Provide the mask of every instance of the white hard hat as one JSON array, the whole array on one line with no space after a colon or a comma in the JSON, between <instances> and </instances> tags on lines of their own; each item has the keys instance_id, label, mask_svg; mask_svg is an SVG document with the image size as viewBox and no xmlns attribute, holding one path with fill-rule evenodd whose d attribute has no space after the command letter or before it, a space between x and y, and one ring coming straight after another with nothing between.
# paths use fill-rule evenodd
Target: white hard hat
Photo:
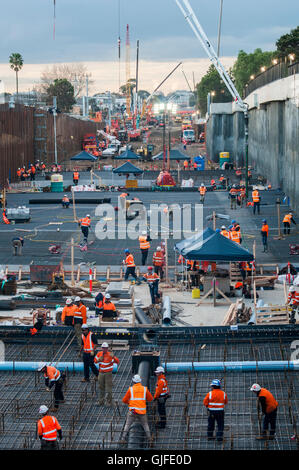
<instances>
[{"instance_id":1,"label":"white hard hat","mask_svg":"<svg viewBox=\"0 0 299 470\"><path fill-rule=\"evenodd\" d=\"M39 372L43 370L43 368L47 366L47 364L46 363L42 363L39 367L38 370Z\"/></svg>"},{"instance_id":2,"label":"white hard hat","mask_svg":"<svg viewBox=\"0 0 299 470\"><path fill-rule=\"evenodd\" d=\"M66 299L66 305L69 305L73 302L71 298L67 298L69 299Z\"/></svg>"},{"instance_id":3,"label":"white hard hat","mask_svg":"<svg viewBox=\"0 0 299 470\"><path fill-rule=\"evenodd\" d=\"M201 183L201 186L204 186L204 183Z\"/></svg>"},{"instance_id":4,"label":"white hard hat","mask_svg":"<svg viewBox=\"0 0 299 470\"><path fill-rule=\"evenodd\" d=\"M90 218L90 215L88 214L85 216Z\"/></svg>"},{"instance_id":5,"label":"white hard hat","mask_svg":"<svg viewBox=\"0 0 299 470\"><path fill-rule=\"evenodd\" d=\"M105 296L105 299L110 299L111 297L111 296L108 292Z\"/></svg>"},{"instance_id":6,"label":"white hard hat","mask_svg":"<svg viewBox=\"0 0 299 470\"><path fill-rule=\"evenodd\" d=\"M65 197L67 197L66 193L64 196Z\"/></svg>"},{"instance_id":7,"label":"white hard hat","mask_svg":"<svg viewBox=\"0 0 299 470\"><path fill-rule=\"evenodd\" d=\"M159 245L157 248L157 251L161 251L161 247Z\"/></svg>"},{"instance_id":8,"label":"white hard hat","mask_svg":"<svg viewBox=\"0 0 299 470\"><path fill-rule=\"evenodd\" d=\"M132 381L136 383L140 383L141 382L141 378L140 376L136 374L135 376L134 374Z\"/></svg>"},{"instance_id":9,"label":"white hard hat","mask_svg":"<svg viewBox=\"0 0 299 470\"><path fill-rule=\"evenodd\" d=\"M155 371L155 373L164 373L165 371L163 367L162 366L158 366Z\"/></svg>"},{"instance_id":10,"label":"white hard hat","mask_svg":"<svg viewBox=\"0 0 299 470\"><path fill-rule=\"evenodd\" d=\"M105 343L102 343L101 347L104 348L108 348L108 346L109 348L108 343L104 342Z\"/></svg>"},{"instance_id":11,"label":"white hard hat","mask_svg":"<svg viewBox=\"0 0 299 470\"><path fill-rule=\"evenodd\" d=\"M75 298L75 302L78 302L82 299L78 296L76 297Z\"/></svg>"},{"instance_id":12,"label":"white hard hat","mask_svg":"<svg viewBox=\"0 0 299 470\"><path fill-rule=\"evenodd\" d=\"M45 405L41 405L39 409L39 414L44 414L48 412L48 407Z\"/></svg>"},{"instance_id":13,"label":"white hard hat","mask_svg":"<svg viewBox=\"0 0 299 470\"><path fill-rule=\"evenodd\" d=\"M261 390L261 386L258 384L253 384L251 388L250 387L250 391L259 392Z\"/></svg>"},{"instance_id":14,"label":"white hard hat","mask_svg":"<svg viewBox=\"0 0 299 470\"><path fill-rule=\"evenodd\" d=\"M221 229L224 229L222 230L226 229L225 225L222 225Z\"/></svg>"},{"instance_id":15,"label":"white hard hat","mask_svg":"<svg viewBox=\"0 0 299 470\"><path fill-rule=\"evenodd\" d=\"M146 231L142 231L142 235L147 235L147 232Z\"/></svg>"},{"instance_id":16,"label":"white hard hat","mask_svg":"<svg viewBox=\"0 0 299 470\"><path fill-rule=\"evenodd\" d=\"M296 290L295 286L291 286L289 289L289 292L294 292Z\"/></svg>"},{"instance_id":17,"label":"white hard hat","mask_svg":"<svg viewBox=\"0 0 299 470\"><path fill-rule=\"evenodd\" d=\"M81 329L88 329L88 325L86 324L82 324Z\"/></svg>"}]
</instances>

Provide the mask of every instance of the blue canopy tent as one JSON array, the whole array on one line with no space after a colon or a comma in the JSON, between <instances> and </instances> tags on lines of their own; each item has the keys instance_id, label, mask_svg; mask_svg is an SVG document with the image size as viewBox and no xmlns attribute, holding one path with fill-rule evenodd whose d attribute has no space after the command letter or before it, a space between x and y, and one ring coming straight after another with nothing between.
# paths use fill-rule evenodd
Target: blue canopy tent
<instances>
[{"instance_id":1,"label":"blue canopy tent","mask_svg":"<svg viewBox=\"0 0 299 470\"><path fill-rule=\"evenodd\" d=\"M75 161L88 161L95 162L99 159L97 157L85 151L83 151L72 157L71 158L70 160Z\"/></svg>"},{"instance_id":2,"label":"blue canopy tent","mask_svg":"<svg viewBox=\"0 0 299 470\"><path fill-rule=\"evenodd\" d=\"M172 149L170 150L169 159L172 160L178 161L183 160L190 160L191 158L190 156L184 153L177 149ZM163 160L163 152L160 153L152 157L152 160ZM168 152L166 152L166 161L168 158Z\"/></svg>"},{"instance_id":3,"label":"blue canopy tent","mask_svg":"<svg viewBox=\"0 0 299 470\"><path fill-rule=\"evenodd\" d=\"M114 157L117 160L128 160L137 159L135 160L142 158L139 155L128 149L127 148L124 152L119 155Z\"/></svg>"},{"instance_id":4,"label":"blue canopy tent","mask_svg":"<svg viewBox=\"0 0 299 470\"><path fill-rule=\"evenodd\" d=\"M144 171L134 165L130 162L127 161L127 162L120 166L120 167L113 169L113 173L116 173L120 175L129 174L134 174L136 175L144 173L142 172Z\"/></svg>"}]
</instances>

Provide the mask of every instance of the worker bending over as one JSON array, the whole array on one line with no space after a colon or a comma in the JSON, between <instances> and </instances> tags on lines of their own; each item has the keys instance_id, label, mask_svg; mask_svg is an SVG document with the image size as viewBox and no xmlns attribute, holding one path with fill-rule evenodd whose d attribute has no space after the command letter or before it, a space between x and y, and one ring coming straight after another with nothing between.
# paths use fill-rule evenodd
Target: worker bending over
<instances>
[{"instance_id":1,"label":"worker bending over","mask_svg":"<svg viewBox=\"0 0 299 470\"><path fill-rule=\"evenodd\" d=\"M74 307L73 322L74 328L78 346L80 347L81 346L82 336L82 324L86 324L87 320L87 311L86 307L82 301L81 300L79 296L78 295L75 299L74 303L75 309Z\"/></svg>"},{"instance_id":2,"label":"worker bending over","mask_svg":"<svg viewBox=\"0 0 299 470\"><path fill-rule=\"evenodd\" d=\"M97 343L97 339L95 335L88 328L87 324L82 324L82 344L79 355L83 349L84 376L84 379L82 379L82 382L90 382L89 373L90 368L97 378L99 373L97 368L94 363L95 348Z\"/></svg>"},{"instance_id":3,"label":"worker bending over","mask_svg":"<svg viewBox=\"0 0 299 470\"><path fill-rule=\"evenodd\" d=\"M159 423L157 425L158 428L163 429L166 427L166 399L170 398L168 385L165 375L165 371L163 367L159 366L155 371L157 378L156 388L154 398L154 400L157 400L158 406L158 411L160 419Z\"/></svg>"},{"instance_id":4,"label":"worker bending over","mask_svg":"<svg viewBox=\"0 0 299 470\"><path fill-rule=\"evenodd\" d=\"M66 304L62 312L61 319L62 323L66 326L73 326L74 322L74 314L77 307L73 303L73 302L71 298L67 298L69 299L66 299Z\"/></svg>"},{"instance_id":5,"label":"worker bending over","mask_svg":"<svg viewBox=\"0 0 299 470\"><path fill-rule=\"evenodd\" d=\"M21 237L14 237L12 240L13 251L13 255L15 256L19 255L20 257L22 254L22 248L24 245L24 239Z\"/></svg>"},{"instance_id":6,"label":"worker bending over","mask_svg":"<svg viewBox=\"0 0 299 470\"><path fill-rule=\"evenodd\" d=\"M48 366L44 363L38 370L39 372L43 372L45 378L45 382L46 390L50 391L53 386L54 388L54 407L52 411L57 411L60 403L64 402L64 397L62 389L65 377L65 374L62 373L57 369L53 366Z\"/></svg>"},{"instance_id":7,"label":"worker bending over","mask_svg":"<svg viewBox=\"0 0 299 470\"><path fill-rule=\"evenodd\" d=\"M208 419L208 428L207 432L208 440L214 439L213 435L216 421L218 427L216 437L219 442L223 441L224 421L224 408L228 401L226 393L221 390L221 382L217 379L213 379L210 385L212 389L206 396L203 401L204 405L208 410L209 414Z\"/></svg>"},{"instance_id":8,"label":"worker bending over","mask_svg":"<svg viewBox=\"0 0 299 470\"><path fill-rule=\"evenodd\" d=\"M298 293L295 286L291 286L289 289L289 291L287 301L287 305L289 305L292 309L292 310L289 317L289 323L294 324L296 323L296 314L298 310L299 304L299 291Z\"/></svg>"},{"instance_id":9,"label":"worker bending over","mask_svg":"<svg viewBox=\"0 0 299 470\"><path fill-rule=\"evenodd\" d=\"M39 413L41 416L37 424L37 430L41 443L41 450L58 450L59 448L57 440L57 434L60 440L62 439L62 432L61 427L56 417L49 415L48 412L49 410L47 406L43 405L39 409Z\"/></svg>"},{"instance_id":10,"label":"worker bending over","mask_svg":"<svg viewBox=\"0 0 299 470\"><path fill-rule=\"evenodd\" d=\"M262 435L255 438L258 439L267 439L267 432L270 424L270 432L269 439L272 440L274 439L276 424L277 413L278 403L275 399L273 395L266 388L262 388L259 384L253 384L250 390L255 393L258 398L262 411L264 415Z\"/></svg>"},{"instance_id":11,"label":"worker bending over","mask_svg":"<svg viewBox=\"0 0 299 470\"><path fill-rule=\"evenodd\" d=\"M141 424L149 442L151 440L151 436L147 418L147 410L146 406L147 402L153 401L153 397L147 388L141 384L141 377L135 374L132 380L134 385L129 388L126 393L122 400L129 408L124 429L122 438L121 443L124 443L130 428L133 423L137 421Z\"/></svg>"},{"instance_id":12,"label":"worker bending over","mask_svg":"<svg viewBox=\"0 0 299 470\"><path fill-rule=\"evenodd\" d=\"M294 220L292 211L291 211L287 214L286 214L283 220L284 228L284 232L285 236L287 233L288 235L290 234L291 226L291 222L296 225L296 221Z\"/></svg>"},{"instance_id":13,"label":"worker bending over","mask_svg":"<svg viewBox=\"0 0 299 470\"><path fill-rule=\"evenodd\" d=\"M124 280L128 280L130 274L133 277L138 285L141 282L139 281L135 272L136 265L135 264L133 255L130 253L129 249L125 249L125 252L126 258L123 262L127 267Z\"/></svg>"},{"instance_id":14,"label":"worker bending over","mask_svg":"<svg viewBox=\"0 0 299 470\"><path fill-rule=\"evenodd\" d=\"M33 311L33 327L29 330L32 337L36 334L41 331L42 327L46 325L47 319L47 315L51 316L50 315L50 310L45 308L45 305L43 308L39 308Z\"/></svg>"},{"instance_id":15,"label":"worker bending over","mask_svg":"<svg viewBox=\"0 0 299 470\"><path fill-rule=\"evenodd\" d=\"M62 199L62 207L64 208L68 208L70 204L70 201L68 197L66 196L68 195L64 195L64 197Z\"/></svg>"},{"instance_id":16,"label":"worker bending over","mask_svg":"<svg viewBox=\"0 0 299 470\"><path fill-rule=\"evenodd\" d=\"M152 305L156 304L156 299L158 296L159 282L160 278L157 274L153 272L153 269L150 265L148 268L148 273L143 275L144 281L145 279L148 284L150 293Z\"/></svg>"},{"instance_id":17,"label":"worker bending over","mask_svg":"<svg viewBox=\"0 0 299 470\"><path fill-rule=\"evenodd\" d=\"M109 346L105 341L101 346L102 350L98 352L94 359L94 363L99 364L99 373L98 377L99 391L99 404L100 406L104 405L105 397L106 394L107 406L113 406L112 393L112 376L113 368L114 364L119 364L119 360L114 354L108 350Z\"/></svg>"},{"instance_id":18,"label":"worker bending over","mask_svg":"<svg viewBox=\"0 0 299 470\"><path fill-rule=\"evenodd\" d=\"M150 247L150 238L146 231L143 231L141 236L139 236L139 242L141 253L141 258L142 256L141 262L142 266L145 266L148 255L148 251Z\"/></svg>"}]
</instances>

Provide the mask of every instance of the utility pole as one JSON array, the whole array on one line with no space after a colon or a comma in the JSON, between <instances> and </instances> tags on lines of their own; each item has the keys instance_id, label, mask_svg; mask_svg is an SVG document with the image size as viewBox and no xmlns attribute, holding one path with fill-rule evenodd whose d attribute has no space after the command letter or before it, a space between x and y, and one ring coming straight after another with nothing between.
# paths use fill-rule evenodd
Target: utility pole
<instances>
[{"instance_id":1,"label":"utility pole","mask_svg":"<svg viewBox=\"0 0 299 470\"><path fill-rule=\"evenodd\" d=\"M54 128L54 154L55 162L56 166L58 164L57 151L57 142L56 125L57 107L57 97L55 96L53 96L53 110Z\"/></svg>"},{"instance_id":2,"label":"utility pole","mask_svg":"<svg viewBox=\"0 0 299 470\"><path fill-rule=\"evenodd\" d=\"M86 112L85 116L89 117L89 103L88 88L88 75L86 75Z\"/></svg>"},{"instance_id":3,"label":"utility pole","mask_svg":"<svg viewBox=\"0 0 299 470\"><path fill-rule=\"evenodd\" d=\"M220 10L219 17L218 30L218 34L217 51L217 55L219 58L220 54L220 46L221 30L222 18L223 4L223 0L220 0Z\"/></svg>"}]
</instances>

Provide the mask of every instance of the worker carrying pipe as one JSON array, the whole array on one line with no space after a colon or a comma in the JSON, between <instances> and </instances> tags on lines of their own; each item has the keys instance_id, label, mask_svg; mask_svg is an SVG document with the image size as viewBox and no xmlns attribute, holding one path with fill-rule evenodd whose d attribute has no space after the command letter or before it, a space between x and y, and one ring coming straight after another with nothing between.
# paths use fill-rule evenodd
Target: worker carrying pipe
<instances>
[{"instance_id":1,"label":"worker carrying pipe","mask_svg":"<svg viewBox=\"0 0 299 470\"><path fill-rule=\"evenodd\" d=\"M126 404L127 404L129 408L127 415L126 421L121 440L121 444L125 444L127 435L132 424L136 421L140 423L143 428L147 438L150 443L151 436L147 418L147 410L146 403L153 401L153 397L147 388L141 384L141 377L138 375L134 375L132 379L133 385L134 386L130 386L122 400Z\"/></svg>"},{"instance_id":2,"label":"worker carrying pipe","mask_svg":"<svg viewBox=\"0 0 299 470\"><path fill-rule=\"evenodd\" d=\"M39 413L41 417L38 421L37 425L38 435L40 439L41 443L41 450L58 450L59 448L57 440L57 434L60 440L62 439L62 432L61 427L56 417L49 415L48 412L49 410L47 406L43 405L39 409Z\"/></svg>"},{"instance_id":3,"label":"worker carrying pipe","mask_svg":"<svg viewBox=\"0 0 299 470\"><path fill-rule=\"evenodd\" d=\"M216 436L218 442L223 442L224 420L224 410L225 406L228 402L227 396L225 392L221 390L221 383L219 379L215 379L210 383L211 391L207 393L206 397L205 397L203 402L204 406L208 409L208 425L207 434L208 440L212 440L216 438L213 435L216 421L218 427Z\"/></svg>"},{"instance_id":4,"label":"worker carrying pipe","mask_svg":"<svg viewBox=\"0 0 299 470\"><path fill-rule=\"evenodd\" d=\"M54 406L52 411L58 411L59 405L60 403L64 402L63 385L65 378L65 374L61 372L53 366L48 366L44 362L38 370L38 372L43 372L45 380L46 391L51 391L51 388L54 387Z\"/></svg>"},{"instance_id":5,"label":"worker carrying pipe","mask_svg":"<svg viewBox=\"0 0 299 470\"><path fill-rule=\"evenodd\" d=\"M270 391L269 392L266 388L262 388L259 384L254 383L249 390L256 394L259 401L259 405L261 406L262 412L264 415L262 434L256 437L257 440L262 440L267 439L267 433L270 424L270 431L269 440L273 440L275 435L277 414L278 403Z\"/></svg>"},{"instance_id":6,"label":"worker carrying pipe","mask_svg":"<svg viewBox=\"0 0 299 470\"><path fill-rule=\"evenodd\" d=\"M157 378L156 388L154 396L154 400L156 400L158 405L158 411L160 419L159 423L156 425L160 429L165 429L166 425L166 400L170 397L168 385L165 375L165 371L163 367L159 366L155 371Z\"/></svg>"}]
</instances>

